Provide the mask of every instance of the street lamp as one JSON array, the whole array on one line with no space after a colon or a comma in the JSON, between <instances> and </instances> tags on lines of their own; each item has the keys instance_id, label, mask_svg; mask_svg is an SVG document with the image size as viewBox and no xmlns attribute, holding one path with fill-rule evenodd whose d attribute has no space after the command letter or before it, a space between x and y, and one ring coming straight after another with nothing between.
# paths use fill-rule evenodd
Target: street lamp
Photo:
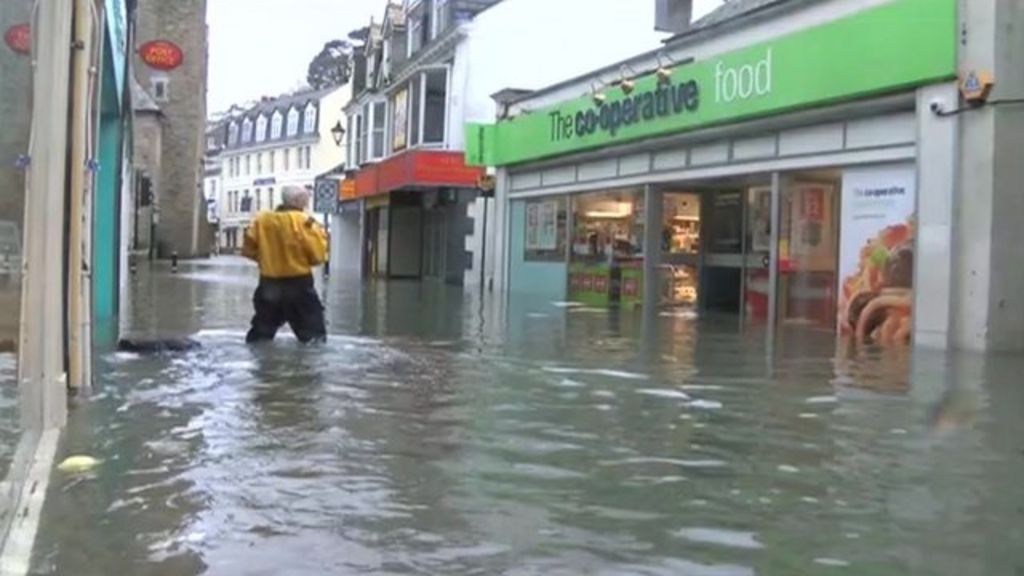
<instances>
[{"instance_id":1,"label":"street lamp","mask_svg":"<svg viewBox=\"0 0 1024 576\"><path fill-rule=\"evenodd\" d=\"M330 131L337 146L341 146L346 130L338 120L335 125Z\"/></svg>"}]
</instances>

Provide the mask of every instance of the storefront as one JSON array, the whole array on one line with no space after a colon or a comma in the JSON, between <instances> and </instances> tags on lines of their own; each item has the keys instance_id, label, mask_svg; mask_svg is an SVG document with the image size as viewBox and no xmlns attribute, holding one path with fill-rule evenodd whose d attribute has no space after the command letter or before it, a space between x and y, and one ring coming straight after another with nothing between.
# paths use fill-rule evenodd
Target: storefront
<instances>
[{"instance_id":1,"label":"storefront","mask_svg":"<svg viewBox=\"0 0 1024 576\"><path fill-rule=\"evenodd\" d=\"M351 175L354 186L342 204L360 201L363 211L360 223L362 274L366 277L405 279L431 279L451 284L462 284L473 260L473 254L467 250L467 240L473 233L473 222L469 208L479 195L478 183L484 171L466 166L461 153L435 150L410 150L378 163L366 165Z\"/></svg>"},{"instance_id":2,"label":"storefront","mask_svg":"<svg viewBox=\"0 0 1024 576\"><path fill-rule=\"evenodd\" d=\"M735 314L745 322L808 327L878 342L908 342L914 333L913 309L931 295L914 295L918 211L943 199L918 197L917 187L946 172L955 159L955 146L919 136L949 130L930 106L938 98L956 100L956 3L951 0L895 0L868 7L835 0L833 10L809 10L805 27L776 34L774 39L729 52L713 52L718 45L742 42L741 36L694 40L640 57L621 69L650 70L594 88L607 71L576 81L586 96L566 101L557 98L569 90L565 84L531 94L513 106L530 111L492 125L467 126L468 162L498 167L498 226L504 241L496 253L495 285L506 290L591 306L648 309L672 316L680 307L704 314ZM756 24L762 30L793 28L789 20ZM700 54L689 64L671 66L686 54Z\"/></svg>"}]
</instances>

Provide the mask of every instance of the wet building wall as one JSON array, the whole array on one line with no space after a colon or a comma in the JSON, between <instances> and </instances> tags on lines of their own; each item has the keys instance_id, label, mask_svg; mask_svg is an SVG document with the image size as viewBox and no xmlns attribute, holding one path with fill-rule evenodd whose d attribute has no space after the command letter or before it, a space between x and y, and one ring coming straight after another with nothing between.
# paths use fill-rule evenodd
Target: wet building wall
<instances>
[{"instance_id":1,"label":"wet building wall","mask_svg":"<svg viewBox=\"0 0 1024 576\"><path fill-rule=\"evenodd\" d=\"M153 95L155 82L165 82L166 97L158 102L163 113L162 180L156 191L160 215L156 241L162 257L176 250L183 258L209 255L212 231L205 217L206 209L201 188L203 169L202 163L206 112L207 72L207 53L206 0L180 0L173 2L157 0L139 0L138 5L136 40L139 45L152 40L169 40L180 46L184 54L183 65L170 72L158 72L149 68L137 57L134 64L137 78L142 87Z\"/></svg>"},{"instance_id":2,"label":"wet building wall","mask_svg":"<svg viewBox=\"0 0 1024 576\"><path fill-rule=\"evenodd\" d=\"M12 348L17 337L20 301L20 255L23 229L25 188L25 171L16 165L18 157L27 153L28 146L31 103L31 64L28 56L14 52L6 44L0 44L0 117L2 124L0 131L0 224L3 244L0 256L0 349ZM28 22L30 1L6 1L0 3L0 34L13 27Z\"/></svg>"}]
</instances>

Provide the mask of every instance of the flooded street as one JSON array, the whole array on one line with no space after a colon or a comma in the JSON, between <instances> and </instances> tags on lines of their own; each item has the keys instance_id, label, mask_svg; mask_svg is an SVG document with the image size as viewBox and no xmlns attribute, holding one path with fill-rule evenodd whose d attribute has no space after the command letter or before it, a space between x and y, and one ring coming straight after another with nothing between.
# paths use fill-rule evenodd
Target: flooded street
<instances>
[{"instance_id":1,"label":"flooded street","mask_svg":"<svg viewBox=\"0 0 1024 576\"><path fill-rule=\"evenodd\" d=\"M139 270L128 320L131 335L196 336L203 350L178 356L148 357L104 352L96 364L97 389L73 408L58 459L84 453L102 460L93 472L76 476L54 471L34 560L33 574L178 576L196 574L696 575L853 574L987 575L1024 573L1024 435L1022 360L884 352L837 355L831 335L804 331L783 332L769 344L762 329L740 330L735 320L665 316L646 330L639 314L613 313L513 299L504 315L492 302L454 288L408 283L359 285L334 277L325 289L332 338L325 347L301 348L287 332L272 346L244 346L255 270L237 260L185 265L180 273ZM0 419L11 402L0 395Z\"/></svg>"}]
</instances>

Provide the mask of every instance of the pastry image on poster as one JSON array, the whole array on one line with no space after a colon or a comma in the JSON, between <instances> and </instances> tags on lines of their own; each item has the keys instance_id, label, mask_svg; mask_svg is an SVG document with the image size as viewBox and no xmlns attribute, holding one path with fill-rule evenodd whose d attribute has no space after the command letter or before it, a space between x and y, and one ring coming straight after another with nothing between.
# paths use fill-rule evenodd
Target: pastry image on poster
<instances>
[{"instance_id":1,"label":"pastry image on poster","mask_svg":"<svg viewBox=\"0 0 1024 576\"><path fill-rule=\"evenodd\" d=\"M913 331L913 295L916 179L914 165L891 165L846 170L843 177L838 322L840 334L860 342L882 345L905 345L910 343Z\"/></svg>"}]
</instances>

